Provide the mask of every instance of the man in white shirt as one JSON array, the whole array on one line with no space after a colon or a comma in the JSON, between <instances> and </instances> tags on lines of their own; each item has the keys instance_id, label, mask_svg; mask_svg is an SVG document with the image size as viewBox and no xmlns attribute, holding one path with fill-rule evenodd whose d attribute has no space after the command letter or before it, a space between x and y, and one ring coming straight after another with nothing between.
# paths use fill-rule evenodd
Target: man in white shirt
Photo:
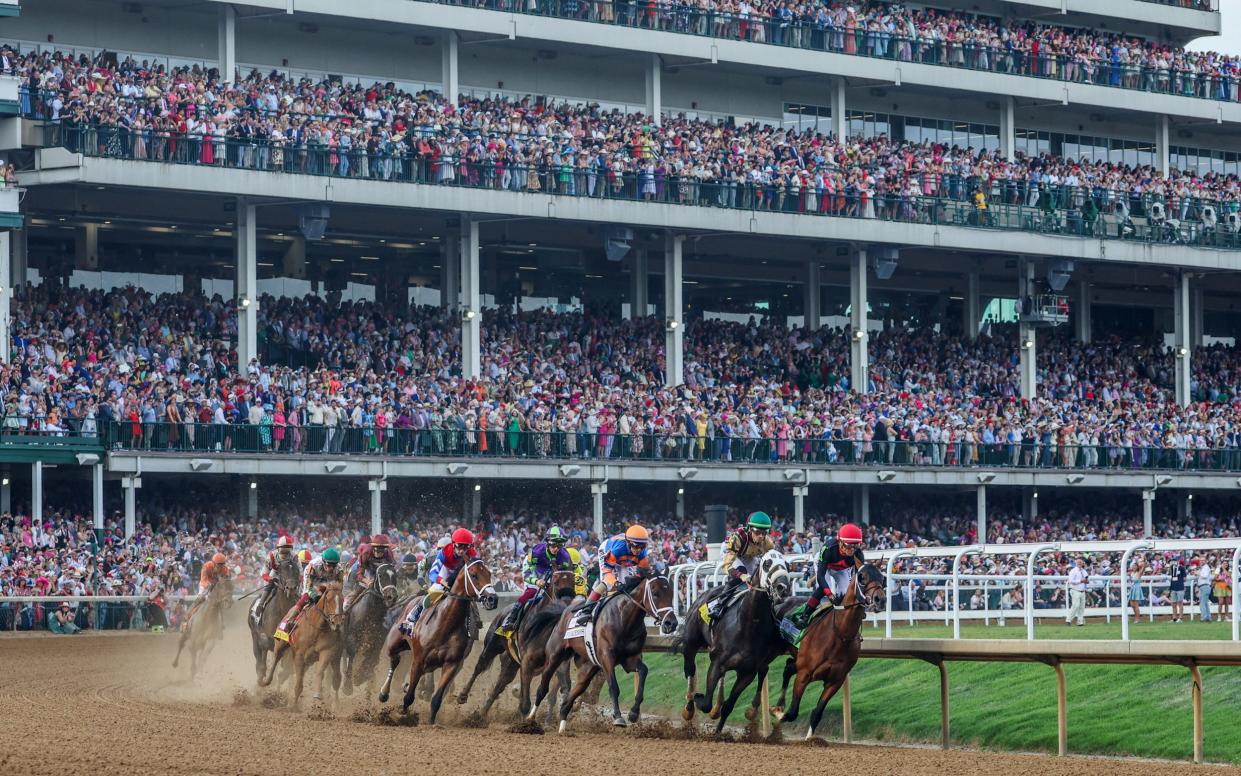
<instances>
[{"instance_id":1,"label":"man in white shirt","mask_svg":"<svg viewBox=\"0 0 1241 776\"><path fill-rule=\"evenodd\" d=\"M1088 574L1085 569L1083 559L1079 557L1074 560L1074 566L1070 571L1068 577L1070 605L1070 609L1065 623L1071 622L1075 619L1078 626L1084 626L1084 614Z\"/></svg>"},{"instance_id":2,"label":"man in white shirt","mask_svg":"<svg viewBox=\"0 0 1241 776\"><path fill-rule=\"evenodd\" d=\"M1214 576L1213 571L1205 557L1198 567L1195 581L1199 595L1200 617L1201 622L1208 622L1212 620L1209 600Z\"/></svg>"}]
</instances>

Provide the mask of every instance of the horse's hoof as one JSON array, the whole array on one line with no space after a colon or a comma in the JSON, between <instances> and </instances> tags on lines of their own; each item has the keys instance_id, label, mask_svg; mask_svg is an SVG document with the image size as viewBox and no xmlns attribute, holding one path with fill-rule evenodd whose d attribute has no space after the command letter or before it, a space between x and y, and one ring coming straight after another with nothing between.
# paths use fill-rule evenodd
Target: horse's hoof
<instances>
[{"instance_id":1,"label":"horse's hoof","mask_svg":"<svg viewBox=\"0 0 1241 776\"><path fill-rule=\"evenodd\" d=\"M751 706L745 712L745 719L748 721L753 721L757 715L757 712L755 708Z\"/></svg>"},{"instance_id":2,"label":"horse's hoof","mask_svg":"<svg viewBox=\"0 0 1241 776\"><path fill-rule=\"evenodd\" d=\"M628 725L624 717L616 716L613 721L613 727L627 727Z\"/></svg>"},{"instance_id":3,"label":"horse's hoof","mask_svg":"<svg viewBox=\"0 0 1241 776\"><path fill-rule=\"evenodd\" d=\"M689 705L681 711L681 715L683 720L687 722L691 721L693 719L694 713L692 706L693 705Z\"/></svg>"},{"instance_id":4,"label":"horse's hoof","mask_svg":"<svg viewBox=\"0 0 1241 776\"><path fill-rule=\"evenodd\" d=\"M558 728L558 733L564 734L567 730L567 720L560 720Z\"/></svg>"},{"instance_id":5,"label":"horse's hoof","mask_svg":"<svg viewBox=\"0 0 1241 776\"><path fill-rule=\"evenodd\" d=\"M694 695L693 701L700 712L707 713L711 708L709 699L704 694L699 693Z\"/></svg>"},{"instance_id":6,"label":"horse's hoof","mask_svg":"<svg viewBox=\"0 0 1241 776\"><path fill-rule=\"evenodd\" d=\"M385 692L381 692L378 696L378 701L381 703L386 703L389 698L389 693Z\"/></svg>"},{"instance_id":7,"label":"horse's hoof","mask_svg":"<svg viewBox=\"0 0 1241 776\"><path fill-rule=\"evenodd\" d=\"M780 723L790 723L795 721L797 717L793 714L788 713L784 713L780 718Z\"/></svg>"},{"instance_id":8,"label":"horse's hoof","mask_svg":"<svg viewBox=\"0 0 1241 776\"><path fill-rule=\"evenodd\" d=\"M814 729L808 729L806 735L804 739L806 741L812 740L814 737Z\"/></svg>"}]
</instances>

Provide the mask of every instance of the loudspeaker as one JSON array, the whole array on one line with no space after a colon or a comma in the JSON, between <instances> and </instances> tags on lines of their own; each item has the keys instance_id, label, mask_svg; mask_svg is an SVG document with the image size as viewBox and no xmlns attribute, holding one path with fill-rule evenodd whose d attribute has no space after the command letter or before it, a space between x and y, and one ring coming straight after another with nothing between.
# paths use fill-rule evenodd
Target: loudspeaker
<instances>
[{"instance_id":1,"label":"loudspeaker","mask_svg":"<svg viewBox=\"0 0 1241 776\"><path fill-rule=\"evenodd\" d=\"M299 229L308 240L319 240L323 238L329 218L330 212L328 205L319 203L305 204L299 209Z\"/></svg>"},{"instance_id":2,"label":"loudspeaker","mask_svg":"<svg viewBox=\"0 0 1241 776\"><path fill-rule=\"evenodd\" d=\"M614 262L622 261L627 255L631 248L630 242L633 238L632 228L616 226L610 226L605 228L604 239L604 247L607 260Z\"/></svg>"},{"instance_id":3,"label":"loudspeaker","mask_svg":"<svg viewBox=\"0 0 1241 776\"><path fill-rule=\"evenodd\" d=\"M707 528L707 543L712 544L723 543L726 533L727 505L708 505L703 509Z\"/></svg>"},{"instance_id":4,"label":"loudspeaker","mask_svg":"<svg viewBox=\"0 0 1241 776\"><path fill-rule=\"evenodd\" d=\"M1048 261L1046 269L1046 278L1049 285L1052 290L1058 293L1064 290L1069 280L1074 269L1074 263L1070 260L1055 259Z\"/></svg>"}]
</instances>

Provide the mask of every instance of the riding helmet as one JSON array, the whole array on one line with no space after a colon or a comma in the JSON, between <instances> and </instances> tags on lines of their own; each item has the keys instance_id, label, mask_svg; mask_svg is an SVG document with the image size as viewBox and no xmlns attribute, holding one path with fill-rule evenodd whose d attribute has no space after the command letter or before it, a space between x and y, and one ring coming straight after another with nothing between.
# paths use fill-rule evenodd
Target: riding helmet
<instances>
[{"instance_id":1,"label":"riding helmet","mask_svg":"<svg viewBox=\"0 0 1241 776\"><path fill-rule=\"evenodd\" d=\"M646 544L649 540L649 533L647 529L640 525L635 524L629 527L625 533L625 537L628 542L635 544Z\"/></svg>"},{"instance_id":2,"label":"riding helmet","mask_svg":"<svg viewBox=\"0 0 1241 776\"><path fill-rule=\"evenodd\" d=\"M330 564L336 564L340 562L341 558L340 553L334 548L329 548L324 550L321 556L324 562Z\"/></svg>"},{"instance_id":3,"label":"riding helmet","mask_svg":"<svg viewBox=\"0 0 1241 776\"><path fill-rule=\"evenodd\" d=\"M475 540L474 534L468 529L462 527L455 530L452 535L452 543L459 545L472 545Z\"/></svg>"},{"instance_id":4,"label":"riding helmet","mask_svg":"<svg viewBox=\"0 0 1241 776\"><path fill-rule=\"evenodd\" d=\"M852 523L847 523L840 527L838 534L838 539L841 543L848 544L861 544L863 541L863 534L861 529L856 525Z\"/></svg>"},{"instance_id":5,"label":"riding helmet","mask_svg":"<svg viewBox=\"0 0 1241 776\"><path fill-rule=\"evenodd\" d=\"M766 513L761 511L757 511L750 514L747 521L747 527L763 530L770 530L772 527L772 522L770 516Z\"/></svg>"},{"instance_id":6,"label":"riding helmet","mask_svg":"<svg viewBox=\"0 0 1241 776\"><path fill-rule=\"evenodd\" d=\"M562 544L566 543L567 539L561 530L558 526L552 526L547 532L545 538L545 542L556 544Z\"/></svg>"}]
</instances>

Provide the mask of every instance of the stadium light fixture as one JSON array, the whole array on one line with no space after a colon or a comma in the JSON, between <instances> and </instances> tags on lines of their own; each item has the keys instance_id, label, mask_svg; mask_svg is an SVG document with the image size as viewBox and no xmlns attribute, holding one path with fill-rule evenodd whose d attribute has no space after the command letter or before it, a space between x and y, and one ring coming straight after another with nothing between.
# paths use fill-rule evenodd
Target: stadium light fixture
<instances>
[{"instance_id":1,"label":"stadium light fixture","mask_svg":"<svg viewBox=\"0 0 1241 776\"><path fill-rule=\"evenodd\" d=\"M78 464L82 466L97 465L100 461L100 455L93 453L78 453L75 457Z\"/></svg>"},{"instance_id":2,"label":"stadium light fixture","mask_svg":"<svg viewBox=\"0 0 1241 776\"><path fill-rule=\"evenodd\" d=\"M0 486L6 487L10 485L10 479L7 477L3 477L5 478L0 479Z\"/></svg>"},{"instance_id":3,"label":"stadium light fixture","mask_svg":"<svg viewBox=\"0 0 1241 776\"><path fill-rule=\"evenodd\" d=\"M897 473L892 470L882 470L876 473L880 482L888 482L894 479Z\"/></svg>"},{"instance_id":4,"label":"stadium light fixture","mask_svg":"<svg viewBox=\"0 0 1241 776\"><path fill-rule=\"evenodd\" d=\"M680 486L677 490L677 495L679 496L683 496L684 494L684 488ZM6 482L7 485L7 479L5 482Z\"/></svg>"},{"instance_id":5,"label":"stadium light fixture","mask_svg":"<svg viewBox=\"0 0 1241 776\"><path fill-rule=\"evenodd\" d=\"M565 477L570 477L574 476L580 472L581 468L579 465L573 464L564 464L559 467L560 474Z\"/></svg>"},{"instance_id":6,"label":"stadium light fixture","mask_svg":"<svg viewBox=\"0 0 1241 776\"><path fill-rule=\"evenodd\" d=\"M852 333L852 337L855 342L859 342L865 338L866 334L863 329L854 329Z\"/></svg>"},{"instance_id":7,"label":"stadium light fixture","mask_svg":"<svg viewBox=\"0 0 1241 776\"><path fill-rule=\"evenodd\" d=\"M672 319L667 319L666 324L666 330L670 332L674 332L680 325L678 320Z\"/></svg>"},{"instance_id":8,"label":"stadium light fixture","mask_svg":"<svg viewBox=\"0 0 1241 776\"><path fill-rule=\"evenodd\" d=\"M1070 484L1078 484L1084 480L1084 475L1080 474L1071 474L1066 477L1066 481Z\"/></svg>"},{"instance_id":9,"label":"stadium light fixture","mask_svg":"<svg viewBox=\"0 0 1241 776\"><path fill-rule=\"evenodd\" d=\"M993 473L981 473L977 475L978 482L982 484L987 484L991 482L995 479L996 475Z\"/></svg>"},{"instance_id":10,"label":"stadium light fixture","mask_svg":"<svg viewBox=\"0 0 1241 776\"><path fill-rule=\"evenodd\" d=\"M344 471L347 467L347 463L343 461L331 461L324 464L326 472L330 474L335 474Z\"/></svg>"},{"instance_id":11,"label":"stadium light fixture","mask_svg":"<svg viewBox=\"0 0 1241 776\"><path fill-rule=\"evenodd\" d=\"M256 490L258 486L257 481L252 480L249 485L250 490Z\"/></svg>"},{"instance_id":12,"label":"stadium light fixture","mask_svg":"<svg viewBox=\"0 0 1241 776\"><path fill-rule=\"evenodd\" d=\"M460 463L449 463L446 468L449 474L455 476L461 475L468 471L470 467L468 464Z\"/></svg>"},{"instance_id":13,"label":"stadium light fixture","mask_svg":"<svg viewBox=\"0 0 1241 776\"><path fill-rule=\"evenodd\" d=\"M473 309L469 308L464 308L461 313L461 316L464 321L468 321L472 320L476 317L477 313Z\"/></svg>"},{"instance_id":14,"label":"stadium light fixture","mask_svg":"<svg viewBox=\"0 0 1241 776\"><path fill-rule=\"evenodd\" d=\"M476 483L473 488L475 492L480 492L481 490L481 484L477 483Z\"/></svg>"},{"instance_id":15,"label":"stadium light fixture","mask_svg":"<svg viewBox=\"0 0 1241 776\"><path fill-rule=\"evenodd\" d=\"M239 303L242 308L247 308L251 305L251 300L246 297L242 297L239 301Z\"/></svg>"},{"instance_id":16,"label":"stadium light fixture","mask_svg":"<svg viewBox=\"0 0 1241 776\"><path fill-rule=\"evenodd\" d=\"M1189 353L1188 348L1184 346L1180 346L1175 350L1176 357L1182 359L1187 357Z\"/></svg>"},{"instance_id":17,"label":"stadium light fixture","mask_svg":"<svg viewBox=\"0 0 1241 776\"><path fill-rule=\"evenodd\" d=\"M1032 348L1034 344L1032 340L1028 339L1021 340L1021 349L1028 350Z\"/></svg>"}]
</instances>

